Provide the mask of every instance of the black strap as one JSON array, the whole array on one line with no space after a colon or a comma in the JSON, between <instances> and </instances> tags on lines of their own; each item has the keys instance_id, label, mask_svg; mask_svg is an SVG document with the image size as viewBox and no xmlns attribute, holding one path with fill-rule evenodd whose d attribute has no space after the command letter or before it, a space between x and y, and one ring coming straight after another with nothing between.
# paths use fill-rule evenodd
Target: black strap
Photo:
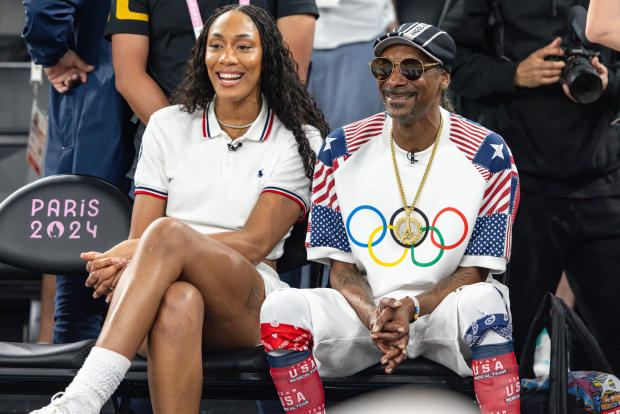
<instances>
[{"instance_id":1,"label":"black strap","mask_svg":"<svg viewBox=\"0 0 620 414\"><path fill-rule=\"evenodd\" d=\"M567 383L568 361L567 334L565 309L560 305L561 300L550 294L548 294L550 305L551 331L550 329L551 343L550 370L549 375L549 413L567 414Z\"/></svg>"},{"instance_id":2,"label":"black strap","mask_svg":"<svg viewBox=\"0 0 620 414\"><path fill-rule=\"evenodd\" d=\"M561 300L554 297L555 300L560 303L564 310L566 315L565 319L569 330L587 353L590 363L589 369L607 373L614 374L611 366L604 355L596 339L590 332L585 324L580 317Z\"/></svg>"},{"instance_id":3,"label":"black strap","mask_svg":"<svg viewBox=\"0 0 620 414\"><path fill-rule=\"evenodd\" d=\"M533 378L533 359L536 340L542 329L546 327L550 334L551 340L551 349L549 383L549 402L548 413L567 414L567 402L568 342L567 335L570 330L576 340L572 345L578 343L584 349L591 364L590 369L609 373L613 373L610 366L602 352L600 347L581 319L560 299L556 297L551 293L547 293L536 312L529 328L519 366L519 374L521 378Z\"/></svg>"}]
</instances>

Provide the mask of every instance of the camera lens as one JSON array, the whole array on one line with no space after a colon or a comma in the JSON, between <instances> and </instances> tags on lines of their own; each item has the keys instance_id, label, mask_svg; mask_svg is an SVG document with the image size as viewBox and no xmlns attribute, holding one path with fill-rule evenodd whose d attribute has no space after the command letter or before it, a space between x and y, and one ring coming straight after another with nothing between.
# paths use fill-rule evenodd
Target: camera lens
<instances>
[{"instance_id":1,"label":"camera lens","mask_svg":"<svg viewBox=\"0 0 620 414\"><path fill-rule=\"evenodd\" d=\"M566 61L566 65L563 71L563 77L568 87L571 94L577 102L584 104L591 103L597 100L602 93L602 81L594 68L588 59L582 56L574 56Z\"/></svg>"}]
</instances>

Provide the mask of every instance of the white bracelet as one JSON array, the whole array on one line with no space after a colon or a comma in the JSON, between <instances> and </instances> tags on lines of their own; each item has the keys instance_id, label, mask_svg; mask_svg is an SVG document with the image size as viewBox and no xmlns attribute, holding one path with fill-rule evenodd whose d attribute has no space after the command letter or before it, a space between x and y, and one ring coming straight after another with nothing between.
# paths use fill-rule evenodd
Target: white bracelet
<instances>
[{"instance_id":1,"label":"white bracelet","mask_svg":"<svg viewBox=\"0 0 620 414\"><path fill-rule=\"evenodd\" d=\"M420 303L417 297L415 296L413 296L412 299L415 305L416 309L415 319L417 319L419 317L421 310Z\"/></svg>"},{"instance_id":2,"label":"white bracelet","mask_svg":"<svg viewBox=\"0 0 620 414\"><path fill-rule=\"evenodd\" d=\"M416 321L420 314L420 304L418 298L415 296L405 296L410 299L411 299L414 304L414 314L412 319L414 319L409 323L412 323Z\"/></svg>"}]
</instances>

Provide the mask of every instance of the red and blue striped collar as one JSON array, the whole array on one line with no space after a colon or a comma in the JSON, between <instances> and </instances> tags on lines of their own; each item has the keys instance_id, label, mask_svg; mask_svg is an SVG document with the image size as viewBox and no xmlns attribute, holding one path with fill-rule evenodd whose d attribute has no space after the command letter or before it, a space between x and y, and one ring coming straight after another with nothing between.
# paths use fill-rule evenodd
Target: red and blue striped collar
<instances>
[{"instance_id":1,"label":"red and blue striped collar","mask_svg":"<svg viewBox=\"0 0 620 414\"><path fill-rule=\"evenodd\" d=\"M272 132L275 114L267 104L265 97L263 95L262 100L263 101L261 110L255 122L242 137L246 139L263 142L267 140ZM225 134L220 127L215 117L213 101L207 103L207 107L203 112L202 122L203 138L213 138L221 134Z\"/></svg>"}]
</instances>

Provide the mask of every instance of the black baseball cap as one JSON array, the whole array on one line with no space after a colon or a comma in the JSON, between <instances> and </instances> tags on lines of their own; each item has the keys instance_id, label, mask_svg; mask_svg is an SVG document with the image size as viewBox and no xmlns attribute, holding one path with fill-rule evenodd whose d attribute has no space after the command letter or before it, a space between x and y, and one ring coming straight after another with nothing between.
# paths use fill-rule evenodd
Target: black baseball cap
<instances>
[{"instance_id":1,"label":"black baseball cap","mask_svg":"<svg viewBox=\"0 0 620 414\"><path fill-rule=\"evenodd\" d=\"M377 38L374 44L373 49L375 56L380 56L387 47L396 44L403 44L415 47L420 50L436 62L440 63L445 70L449 71L456 55L456 46L454 41L449 34L432 25L419 22L401 24L392 31Z\"/></svg>"}]
</instances>

